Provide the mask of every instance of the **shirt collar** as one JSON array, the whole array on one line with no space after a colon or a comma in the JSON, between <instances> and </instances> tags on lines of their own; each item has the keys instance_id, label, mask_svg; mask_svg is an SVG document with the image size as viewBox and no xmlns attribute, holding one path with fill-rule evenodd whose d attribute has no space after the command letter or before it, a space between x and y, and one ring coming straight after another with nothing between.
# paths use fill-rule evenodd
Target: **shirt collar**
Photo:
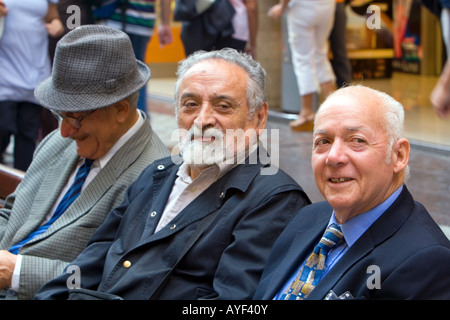
<instances>
[{"instance_id":1,"label":"shirt collar","mask_svg":"<svg viewBox=\"0 0 450 320\"><path fill-rule=\"evenodd\" d=\"M368 229L394 202L399 196L403 189L403 185L402 185L384 201L384 202L370 210L362 214L357 215L340 226L345 240L348 247L351 247ZM333 223L338 224L336 219L334 209L332 215L330 219L329 225Z\"/></svg>"},{"instance_id":2,"label":"shirt collar","mask_svg":"<svg viewBox=\"0 0 450 320\"><path fill-rule=\"evenodd\" d=\"M215 181L222 177L227 172L232 169L235 165L236 164L228 164L224 162L223 162L219 164L214 164L211 166L206 168L201 172L199 177L201 176L210 175L211 179ZM179 168L177 174L184 182L188 183L192 183L192 180L189 174L189 165L183 162Z\"/></svg>"}]
</instances>

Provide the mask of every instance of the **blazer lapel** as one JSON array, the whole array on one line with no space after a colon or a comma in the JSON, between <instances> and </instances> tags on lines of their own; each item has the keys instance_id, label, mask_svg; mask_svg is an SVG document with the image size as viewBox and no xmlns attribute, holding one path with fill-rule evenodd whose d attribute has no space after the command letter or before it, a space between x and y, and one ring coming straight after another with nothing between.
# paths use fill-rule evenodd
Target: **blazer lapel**
<instances>
[{"instance_id":1,"label":"blazer lapel","mask_svg":"<svg viewBox=\"0 0 450 320\"><path fill-rule=\"evenodd\" d=\"M188 205L167 225L158 232L154 233L154 231L156 224L144 232L144 234L139 243L138 246L170 236L175 233L178 232L188 225L205 217L220 207L220 195L221 183L215 183L201 194ZM164 208L173 186L179 166L178 164L171 171L169 176L155 173L153 183L153 201L154 205L147 211L153 210L161 212L165 209ZM173 224L177 227L172 228ZM215 201L212 199L218 199Z\"/></svg>"},{"instance_id":2,"label":"blazer lapel","mask_svg":"<svg viewBox=\"0 0 450 320\"><path fill-rule=\"evenodd\" d=\"M17 232L13 239L13 243L20 241L26 237L40 225L53 206L61 191L63 189L79 158L74 147L69 147L64 152L61 157L57 158L53 163L49 165L43 177L41 186L35 197L34 203L29 216L26 222Z\"/></svg>"},{"instance_id":3,"label":"blazer lapel","mask_svg":"<svg viewBox=\"0 0 450 320\"><path fill-rule=\"evenodd\" d=\"M316 245L322 235L328 221L329 217L325 219L318 221L314 224L303 226L297 231L295 236L288 251L284 257L279 263L280 268L277 267L270 277L267 292L265 295L265 299L272 299L282 289L304 261L311 253L312 248ZM279 279L281 274L283 278Z\"/></svg>"},{"instance_id":4,"label":"blazer lapel","mask_svg":"<svg viewBox=\"0 0 450 320\"><path fill-rule=\"evenodd\" d=\"M404 185L403 190L399 197L386 212L385 212L372 225L353 245L336 264L324 277L311 293L308 299L315 300L324 299L326 295L336 284L347 271L353 265L366 256L377 246L393 235L401 226L409 216L413 209L414 203L411 195Z\"/></svg>"},{"instance_id":5,"label":"blazer lapel","mask_svg":"<svg viewBox=\"0 0 450 320\"><path fill-rule=\"evenodd\" d=\"M145 202L142 207L142 211L149 213L153 211L162 213L169 197L174 183L177 176L177 172L180 165L176 165L169 156L165 161L155 162L155 167L153 173L153 179L151 185L152 186L151 191L146 197ZM144 232L136 246L136 247L149 242L160 239L171 233L167 231L168 227L164 228L155 234L157 222L148 214Z\"/></svg>"}]
</instances>

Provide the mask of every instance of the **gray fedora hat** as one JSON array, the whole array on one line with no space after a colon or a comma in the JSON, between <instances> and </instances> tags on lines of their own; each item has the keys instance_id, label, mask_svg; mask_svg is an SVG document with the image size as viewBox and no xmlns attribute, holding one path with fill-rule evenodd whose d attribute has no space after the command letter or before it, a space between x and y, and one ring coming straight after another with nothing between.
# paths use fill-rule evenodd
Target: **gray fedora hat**
<instances>
[{"instance_id":1,"label":"gray fedora hat","mask_svg":"<svg viewBox=\"0 0 450 320\"><path fill-rule=\"evenodd\" d=\"M51 77L43 81L35 90L35 97L46 108L57 111L76 112L97 109L111 105L123 99L142 88L150 78L150 69L143 63L135 58L134 52L128 35L121 31L110 27L98 25L85 25L76 28L63 37L57 44Z\"/></svg>"}]
</instances>

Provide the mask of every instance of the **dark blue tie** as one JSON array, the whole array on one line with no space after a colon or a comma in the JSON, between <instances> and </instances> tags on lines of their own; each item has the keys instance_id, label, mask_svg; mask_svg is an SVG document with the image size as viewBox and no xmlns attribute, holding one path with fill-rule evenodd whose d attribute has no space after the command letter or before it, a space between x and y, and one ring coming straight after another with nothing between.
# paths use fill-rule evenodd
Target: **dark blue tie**
<instances>
[{"instance_id":1,"label":"dark blue tie","mask_svg":"<svg viewBox=\"0 0 450 320\"><path fill-rule=\"evenodd\" d=\"M26 238L20 242L10 248L9 251L14 254L17 254L20 248L26 243L35 237L45 232L51 225L55 221L59 218L62 214L79 195L85 180L92 166L93 160L89 159L85 159L85 160L81 167L77 170L76 176L72 185L66 193L59 204L50 220L43 225L42 225L33 232Z\"/></svg>"}]
</instances>

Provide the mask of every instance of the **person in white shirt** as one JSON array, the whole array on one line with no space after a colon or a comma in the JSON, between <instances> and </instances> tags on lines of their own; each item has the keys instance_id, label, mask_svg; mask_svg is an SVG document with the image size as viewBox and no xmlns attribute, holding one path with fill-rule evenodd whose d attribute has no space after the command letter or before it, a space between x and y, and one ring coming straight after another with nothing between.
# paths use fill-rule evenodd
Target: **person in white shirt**
<instances>
[{"instance_id":1,"label":"person in white shirt","mask_svg":"<svg viewBox=\"0 0 450 320\"><path fill-rule=\"evenodd\" d=\"M7 0L0 0L0 15L4 20L3 33L0 37L0 110L1 115L0 120L0 159L5 152L10 143L10 137L14 135L14 168L25 171L31 162L38 138L38 132L41 122L42 107L33 95L34 89L41 81L50 76L51 68L50 60L48 56L48 38L60 35L63 31L63 26L60 20L56 6L57 0L25 0L21 1Z\"/></svg>"}]
</instances>

